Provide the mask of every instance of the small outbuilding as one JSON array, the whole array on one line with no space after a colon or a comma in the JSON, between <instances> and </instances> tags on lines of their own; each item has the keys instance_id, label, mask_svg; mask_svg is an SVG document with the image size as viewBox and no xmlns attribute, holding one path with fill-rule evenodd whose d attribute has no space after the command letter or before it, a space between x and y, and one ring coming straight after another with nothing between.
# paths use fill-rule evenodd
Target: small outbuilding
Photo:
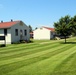
<instances>
[{"instance_id":1,"label":"small outbuilding","mask_svg":"<svg viewBox=\"0 0 76 75\"><path fill-rule=\"evenodd\" d=\"M43 27L37 29L33 31L33 38L36 39L41 40L39 39L45 40L43 39L49 40L54 38L55 33L54 28L46 27L43 26Z\"/></svg>"}]
</instances>

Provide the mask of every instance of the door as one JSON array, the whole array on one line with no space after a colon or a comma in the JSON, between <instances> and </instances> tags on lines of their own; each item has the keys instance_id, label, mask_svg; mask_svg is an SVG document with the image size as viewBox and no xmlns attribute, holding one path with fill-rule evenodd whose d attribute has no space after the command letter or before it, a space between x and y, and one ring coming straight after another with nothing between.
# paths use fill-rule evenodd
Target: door
<instances>
[{"instance_id":1,"label":"door","mask_svg":"<svg viewBox=\"0 0 76 75\"><path fill-rule=\"evenodd\" d=\"M20 40L23 40L23 32L24 31L20 30Z\"/></svg>"}]
</instances>

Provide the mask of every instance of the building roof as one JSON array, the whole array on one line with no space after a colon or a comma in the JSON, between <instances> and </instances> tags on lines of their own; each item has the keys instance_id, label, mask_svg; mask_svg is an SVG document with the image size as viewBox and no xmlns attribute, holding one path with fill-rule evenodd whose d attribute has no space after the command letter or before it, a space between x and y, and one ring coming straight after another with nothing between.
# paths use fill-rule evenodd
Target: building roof
<instances>
[{"instance_id":1,"label":"building roof","mask_svg":"<svg viewBox=\"0 0 76 75\"><path fill-rule=\"evenodd\" d=\"M21 21L11 21L9 22L4 22L0 23L0 29L5 28L9 28L14 25L20 22Z\"/></svg>"},{"instance_id":2,"label":"building roof","mask_svg":"<svg viewBox=\"0 0 76 75\"><path fill-rule=\"evenodd\" d=\"M56 30L54 28L46 27L43 26L43 28L45 28L51 31L52 31Z\"/></svg>"}]
</instances>

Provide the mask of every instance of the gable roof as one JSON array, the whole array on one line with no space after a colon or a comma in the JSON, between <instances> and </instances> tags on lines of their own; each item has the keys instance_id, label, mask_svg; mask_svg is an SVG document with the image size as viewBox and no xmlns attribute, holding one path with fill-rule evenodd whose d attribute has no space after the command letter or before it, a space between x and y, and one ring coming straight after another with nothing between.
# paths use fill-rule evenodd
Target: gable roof
<instances>
[{"instance_id":1,"label":"gable roof","mask_svg":"<svg viewBox=\"0 0 76 75\"><path fill-rule=\"evenodd\" d=\"M52 31L56 30L54 28L46 27L43 26L43 28L45 28L51 31Z\"/></svg>"},{"instance_id":2,"label":"gable roof","mask_svg":"<svg viewBox=\"0 0 76 75\"><path fill-rule=\"evenodd\" d=\"M0 29L5 28L9 28L14 25L20 22L21 21L11 21L13 22L9 21L11 22L6 22L0 23Z\"/></svg>"}]
</instances>

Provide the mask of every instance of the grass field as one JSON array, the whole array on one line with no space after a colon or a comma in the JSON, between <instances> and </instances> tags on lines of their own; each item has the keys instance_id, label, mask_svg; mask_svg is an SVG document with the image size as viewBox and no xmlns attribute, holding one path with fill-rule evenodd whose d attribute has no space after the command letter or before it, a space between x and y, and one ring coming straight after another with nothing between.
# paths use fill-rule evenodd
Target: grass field
<instances>
[{"instance_id":1,"label":"grass field","mask_svg":"<svg viewBox=\"0 0 76 75\"><path fill-rule=\"evenodd\" d=\"M62 43L65 41L63 40L44 40L34 41L33 43L25 44L17 44L7 45L7 47L1 48L0 49L0 75L76 75L76 37L68 39L67 38L68 43L66 44Z\"/></svg>"}]
</instances>

